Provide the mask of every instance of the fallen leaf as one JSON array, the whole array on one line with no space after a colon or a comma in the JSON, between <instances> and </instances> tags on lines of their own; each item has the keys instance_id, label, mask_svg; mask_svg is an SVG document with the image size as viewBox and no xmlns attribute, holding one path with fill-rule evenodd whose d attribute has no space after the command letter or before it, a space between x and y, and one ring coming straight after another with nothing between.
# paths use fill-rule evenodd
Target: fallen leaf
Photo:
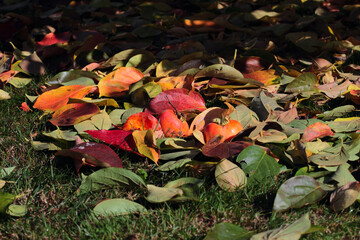
<instances>
[{"instance_id":1,"label":"fallen leaf","mask_svg":"<svg viewBox=\"0 0 360 240\"><path fill-rule=\"evenodd\" d=\"M56 89L45 92L38 97L33 107L34 108L44 111L55 111L64 106L68 103L70 97L71 98L80 98L80 99L84 97L92 91L94 90L94 87L90 86L74 85L70 85L72 86L63 86Z\"/></svg>"},{"instance_id":2,"label":"fallen leaf","mask_svg":"<svg viewBox=\"0 0 360 240\"><path fill-rule=\"evenodd\" d=\"M310 125L306 128L302 137L302 140L305 142L310 142L315 140L318 138L320 138L328 136L333 136L334 134L329 126L325 124L320 122L316 122L316 123Z\"/></svg>"},{"instance_id":3,"label":"fallen leaf","mask_svg":"<svg viewBox=\"0 0 360 240\"><path fill-rule=\"evenodd\" d=\"M60 108L55 111L52 117L49 121L53 124L57 126L69 126L73 125L90 118L96 114L100 112L100 110L95 104L89 103L71 103L73 104L68 104Z\"/></svg>"}]
</instances>

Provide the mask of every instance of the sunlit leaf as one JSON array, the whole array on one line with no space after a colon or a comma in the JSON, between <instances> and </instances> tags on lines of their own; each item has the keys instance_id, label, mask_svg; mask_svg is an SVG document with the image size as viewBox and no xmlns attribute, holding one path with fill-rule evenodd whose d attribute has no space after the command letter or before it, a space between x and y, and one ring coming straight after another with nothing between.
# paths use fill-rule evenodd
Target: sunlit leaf
<instances>
[{"instance_id":1,"label":"sunlit leaf","mask_svg":"<svg viewBox=\"0 0 360 240\"><path fill-rule=\"evenodd\" d=\"M217 182L221 188L227 191L232 192L233 192L242 188L246 185L247 181L247 178L245 174L241 168L240 168L235 164L226 159L223 159L216 167L215 173L215 177Z\"/></svg>"},{"instance_id":2,"label":"sunlit leaf","mask_svg":"<svg viewBox=\"0 0 360 240\"><path fill-rule=\"evenodd\" d=\"M318 138L320 138L328 136L333 136L334 134L329 126L325 124L320 122L316 122L316 123L310 125L306 128L302 137L302 140L305 142L310 142L315 140Z\"/></svg>"},{"instance_id":3,"label":"sunlit leaf","mask_svg":"<svg viewBox=\"0 0 360 240\"><path fill-rule=\"evenodd\" d=\"M151 100L149 104L149 110L155 113L160 114L165 110L170 109L174 110L174 107L178 112L193 111L204 111L206 108L204 99L198 92L186 90L186 89L181 88L179 89L173 89L165 91L161 93Z\"/></svg>"},{"instance_id":4,"label":"sunlit leaf","mask_svg":"<svg viewBox=\"0 0 360 240\"><path fill-rule=\"evenodd\" d=\"M304 175L305 176L299 176L293 177L289 179L282 184L278 190L274 201L273 210L278 212L285 211L291 208L299 208L305 205L311 204L320 200L326 195L326 192L321 188L319 183L312 178Z\"/></svg>"},{"instance_id":5,"label":"sunlit leaf","mask_svg":"<svg viewBox=\"0 0 360 240\"><path fill-rule=\"evenodd\" d=\"M288 240L296 240L300 239L302 235L307 233L310 230L311 226L311 222L309 217L309 213L308 213L304 215L299 219L290 225L285 225L275 229L266 231L252 236L250 240L262 240L266 239L271 240L279 239Z\"/></svg>"},{"instance_id":6,"label":"sunlit leaf","mask_svg":"<svg viewBox=\"0 0 360 240\"><path fill-rule=\"evenodd\" d=\"M255 146L250 146L243 150L236 158L236 162L240 163L242 169L248 176L248 184L259 184L263 183L267 181L273 181L274 177L278 175L280 171L280 166L274 158L266 154L266 152L258 146L254 145Z\"/></svg>"},{"instance_id":7,"label":"sunlit leaf","mask_svg":"<svg viewBox=\"0 0 360 240\"><path fill-rule=\"evenodd\" d=\"M49 46L55 44L62 44L67 43L70 39L72 35L70 32L65 32L61 33L50 33L46 34L42 40L36 43L40 46Z\"/></svg>"},{"instance_id":8,"label":"sunlit leaf","mask_svg":"<svg viewBox=\"0 0 360 240\"><path fill-rule=\"evenodd\" d=\"M100 112L100 110L95 104L87 103L71 103L73 104L68 104L60 108L55 111L52 117L49 121L53 124L57 126L68 126L73 125L90 118L99 112Z\"/></svg>"},{"instance_id":9,"label":"sunlit leaf","mask_svg":"<svg viewBox=\"0 0 360 240\"><path fill-rule=\"evenodd\" d=\"M117 198L113 199L103 200L94 207L93 211L95 215L98 215L106 217L130 214L139 213L143 213L147 211L145 207L138 203L124 199Z\"/></svg>"},{"instance_id":10,"label":"sunlit leaf","mask_svg":"<svg viewBox=\"0 0 360 240\"><path fill-rule=\"evenodd\" d=\"M79 188L79 194L85 194L89 192L102 190L103 189L107 189L117 187L121 187L132 188L136 187L141 188L146 188L146 185L144 181L141 177L129 170L120 168L112 167L104 168L97 171L91 174L84 179L81 184Z\"/></svg>"},{"instance_id":11,"label":"sunlit leaf","mask_svg":"<svg viewBox=\"0 0 360 240\"><path fill-rule=\"evenodd\" d=\"M33 107L43 111L54 111L66 105L69 100L69 98L80 98L80 99L84 97L92 91L94 90L92 86L72 85L70 86L63 86L56 89L45 92L38 97Z\"/></svg>"},{"instance_id":12,"label":"sunlit leaf","mask_svg":"<svg viewBox=\"0 0 360 240\"><path fill-rule=\"evenodd\" d=\"M160 154L159 155L159 151L157 148L154 138L154 132L151 130L143 130L145 131L134 130L132 134L138 152L144 156L147 157L156 163L158 162Z\"/></svg>"},{"instance_id":13,"label":"sunlit leaf","mask_svg":"<svg viewBox=\"0 0 360 240\"><path fill-rule=\"evenodd\" d=\"M144 77L144 76L141 71L137 70L136 68L130 67L122 67L110 73L100 80L99 84L98 84L100 96L115 97L117 97L123 95L123 92L128 90L130 85L133 83L138 81Z\"/></svg>"}]
</instances>

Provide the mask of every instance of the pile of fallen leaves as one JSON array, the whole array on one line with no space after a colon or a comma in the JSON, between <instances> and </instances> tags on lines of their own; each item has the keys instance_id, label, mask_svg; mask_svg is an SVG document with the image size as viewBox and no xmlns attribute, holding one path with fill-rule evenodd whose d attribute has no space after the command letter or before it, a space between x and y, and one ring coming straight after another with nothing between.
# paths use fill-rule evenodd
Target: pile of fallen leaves
<instances>
[{"instance_id":1,"label":"pile of fallen leaves","mask_svg":"<svg viewBox=\"0 0 360 240\"><path fill-rule=\"evenodd\" d=\"M10 84L17 88L24 87L37 76L47 74L52 76L39 90L38 96L27 95L27 101L20 106L24 111L39 110L48 115L55 131L41 133L50 141L30 140L36 150L56 151L55 156L72 158L78 174L84 164L101 168L88 176L84 176L78 194L119 186L144 189L146 193L145 199L152 203L198 200L204 175L212 175L220 187L227 191L239 191L247 185L257 185L274 179L284 171L293 171L293 176L281 185L274 200L273 211L279 212L316 202L328 196L332 210L341 211L359 200L360 185L359 181L360 123L359 111L360 99L360 51L359 4L355 1L314 1L181 1L151 2L141 1L117 2L93 0L89 2L76 1L37 5L21 1L10 1L1 7L0 38L0 85ZM160 186L153 185L131 171L123 168L122 156L115 153L114 148L150 159L158 166L147 174L181 168L191 172L194 177L182 178ZM103 216L147 211L144 206L126 199L109 199L95 205L94 213ZM298 237L310 228L310 218L306 215L291 225L254 236L254 240L263 235L291 232ZM219 224L207 237L214 238L227 229L249 237L253 234L231 225ZM15 196L9 194L1 212L7 212ZM0 100L6 100L12 97L0 88Z\"/></svg>"}]
</instances>

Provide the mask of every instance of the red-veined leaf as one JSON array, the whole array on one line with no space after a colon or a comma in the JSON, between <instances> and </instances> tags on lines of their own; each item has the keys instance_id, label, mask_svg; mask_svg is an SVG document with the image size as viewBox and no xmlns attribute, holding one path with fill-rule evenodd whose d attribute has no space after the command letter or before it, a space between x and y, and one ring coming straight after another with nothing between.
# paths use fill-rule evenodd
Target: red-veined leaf
<instances>
[{"instance_id":1,"label":"red-veined leaf","mask_svg":"<svg viewBox=\"0 0 360 240\"><path fill-rule=\"evenodd\" d=\"M333 136L334 134L329 126L325 124L320 122L316 122L316 123L309 125L305 130L302 139L305 142L310 142L318 138L321 138L327 136Z\"/></svg>"},{"instance_id":2,"label":"red-veined leaf","mask_svg":"<svg viewBox=\"0 0 360 240\"><path fill-rule=\"evenodd\" d=\"M159 94L149 102L149 110L157 114L161 114L165 110L170 109L174 110L174 107L178 112L195 111L202 111L206 110L204 98L197 92L188 90L183 88L177 89L171 89L163 92Z\"/></svg>"}]
</instances>

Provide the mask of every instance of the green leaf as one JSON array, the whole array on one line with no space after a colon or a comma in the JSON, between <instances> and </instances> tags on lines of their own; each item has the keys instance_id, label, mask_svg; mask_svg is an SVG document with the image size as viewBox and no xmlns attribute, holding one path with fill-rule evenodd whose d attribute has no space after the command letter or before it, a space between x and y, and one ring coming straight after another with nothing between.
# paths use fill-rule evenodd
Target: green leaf
<instances>
[{"instance_id":1,"label":"green leaf","mask_svg":"<svg viewBox=\"0 0 360 240\"><path fill-rule=\"evenodd\" d=\"M340 165L327 182L336 181L337 183L337 187L343 186L344 185L350 182L352 182L356 181L356 180L349 170L350 165L347 163Z\"/></svg>"},{"instance_id":2,"label":"green leaf","mask_svg":"<svg viewBox=\"0 0 360 240\"><path fill-rule=\"evenodd\" d=\"M57 74L48 81L48 83L52 85L57 84L67 85L66 84L66 83L79 79L85 79L83 78L90 79L95 79L99 80L100 78L98 75L93 72L78 70L69 70L71 71L67 71L61 72ZM79 84L82 85L84 84Z\"/></svg>"},{"instance_id":3,"label":"green leaf","mask_svg":"<svg viewBox=\"0 0 360 240\"><path fill-rule=\"evenodd\" d=\"M317 80L317 76L313 73L307 72L302 74L295 79L290 83L286 86L285 92L298 93L303 95L304 96L309 96L313 93L316 92L316 88L315 88Z\"/></svg>"},{"instance_id":4,"label":"green leaf","mask_svg":"<svg viewBox=\"0 0 360 240\"><path fill-rule=\"evenodd\" d=\"M327 124L330 128L336 132L352 132L356 131L360 129L360 119L353 119L355 120L347 121L335 121L327 123Z\"/></svg>"},{"instance_id":5,"label":"green leaf","mask_svg":"<svg viewBox=\"0 0 360 240\"><path fill-rule=\"evenodd\" d=\"M175 160L173 159L181 157L184 158L191 158L200 153L200 150L198 149L193 149L189 150L185 150L175 151L168 153L163 153L160 155L160 159L163 160Z\"/></svg>"},{"instance_id":6,"label":"green leaf","mask_svg":"<svg viewBox=\"0 0 360 240\"><path fill-rule=\"evenodd\" d=\"M29 84L32 80L32 78L24 77L20 77L14 76L16 77L12 77L10 81L8 82L12 85L17 88L22 88Z\"/></svg>"},{"instance_id":7,"label":"green leaf","mask_svg":"<svg viewBox=\"0 0 360 240\"><path fill-rule=\"evenodd\" d=\"M94 214L98 216L98 215L106 217L113 216L123 215L137 213L143 213L147 211L145 207L140 204L137 203L126 199L117 198L115 199L110 199L102 201L95 206L93 210Z\"/></svg>"},{"instance_id":8,"label":"green leaf","mask_svg":"<svg viewBox=\"0 0 360 240\"><path fill-rule=\"evenodd\" d=\"M7 92L1 89L0 90L0 102L2 100L6 100L11 99L10 94Z\"/></svg>"},{"instance_id":9,"label":"green leaf","mask_svg":"<svg viewBox=\"0 0 360 240\"><path fill-rule=\"evenodd\" d=\"M215 64L207 67L201 70L194 76L195 78L212 77L221 78L236 82L242 84L250 83L260 86L264 85L262 83L252 79L246 79L241 72L234 68L228 65L222 64Z\"/></svg>"},{"instance_id":10,"label":"green leaf","mask_svg":"<svg viewBox=\"0 0 360 240\"><path fill-rule=\"evenodd\" d=\"M5 214L9 206L13 203L17 196L9 193L4 192L0 192L0 214Z\"/></svg>"},{"instance_id":11,"label":"green leaf","mask_svg":"<svg viewBox=\"0 0 360 240\"><path fill-rule=\"evenodd\" d=\"M124 109L116 109L111 112L110 112L109 116L111 120L111 123L116 126L119 125L120 125L124 122L121 121L121 117L126 110Z\"/></svg>"},{"instance_id":12,"label":"green leaf","mask_svg":"<svg viewBox=\"0 0 360 240\"><path fill-rule=\"evenodd\" d=\"M351 105L345 105L343 106L337 107L333 109L330 111L326 111L321 114L318 114L317 116L318 118L322 118L323 121L333 120L334 119L345 116L347 114L352 112L356 110L355 106Z\"/></svg>"},{"instance_id":13,"label":"green leaf","mask_svg":"<svg viewBox=\"0 0 360 240\"><path fill-rule=\"evenodd\" d=\"M266 154L266 152L258 146L254 145L255 146L250 146L243 150L237 157L236 162L240 163L241 167L246 174L248 174L248 184L261 184L269 180L273 180L275 176L279 175L280 166L274 158Z\"/></svg>"},{"instance_id":14,"label":"green leaf","mask_svg":"<svg viewBox=\"0 0 360 240\"><path fill-rule=\"evenodd\" d=\"M239 122L240 122L244 129L254 126L257 126L259 122L259 118L254 111L251 110L243 104L239 104L241 105L236 106L234 112L233 111L230 115L230 118Z\"/></svg>"},{"instance_id":15,"label":"green leaf","mask_svg":"<svg viewBox=\"0 0 360 240\"><path fill-rule=\"evenodd\" d=\"M209 232L207 234L204 240L246 240L250 238L253 234L253 232L247 230L239 226L230 223L222 222L224 223L219 223L215 225L213 229Z\"/></svg>"},{"instance_id":16,"label":"green leaf","mask_svg":"<svg viewBox=\"0 0 360 240\"><path fill-rule=\"evenodd\" d=\"M205 180L192 177L184 177L186 178L181 178L167 183L164 187L167 188L177 188L182 186L186 184L194 184L199 186L199 187L205 182L203 181Z\"/></svg>"},{"instance_id":17,"label":"green leaf","mask_svg":"<svg viewBox=\"0 0 360 240\"><path fill-rule=\"evenodd\" d=\"M10 175L15 169L15 167L9 167L5 168L1 168L0 171L0 178L4 178Z\"/></svg>"},{"instance_id":18,"label":"green leaf","mask_svg":"<svg viewBox=\"0 0 360 240\"><path fill-rule=\"evenodd\" d=\"M304 215L299 219L290 225L286 225L279 228L260 233L252 236L250 240L265 240L263 239L271 240L275 240L279 239L286 240L295 240L300 239L301 236L309 231L311 227L311 222L309 218L309 214L307 213Z\"/></svg>"},{"instance_id":19,"label":"green leaf","mask_svg":"<svg viewBox=\"0 0 360 240\"><path fill-rule=\"evenodd\" d=\"M221 188L227 191L232 192L233 192L242 188L247 184L247 178L243 170L237 166L237 165L226 159L222 159L217 165L215 171L215 177L218 184Z\"/></svg>"},{"instance_id":20,"label":"green leaf","mask_svg":"<svg viewBox=\"0 0 360 240\"><path fill-rule=\"evenodd\" d=\"M193 161L189 158L185 158L175 161L169 161L164 164L163 164L156 168L155 169L159 171L170 171L179 168L183 167L187 163Z\"/></svg>"},{"instance_id":21,"label":"green leaf","mask_svg":"<svg viewBox=\"0 0 360 240\"><path fill-rule=\"evenodd\" d=\"M146 198L146 200L152 203L159 203L163 202L168 201L177 196L179 196L183 195L183 190L182 190L179 188L172 188L158 187L154 185L147 185L148 190L148 194Z\"/></svg>"},{"instance_id":22,"label":"green leaf","mask_svg":"<svg viewBox=\"0 0 360 240\"><path fill-rule=\"evenodd\" d=\"M143 71L147 69L147 67L148 67L156 61L155 57L153 55L145 54L141 53L143 54L138 54L133 56L130 58L125 66L126 67L133 67L138 69L141 71Z\"/></svg>"},{"instance_id":23,"label":"green leaf","mask_svg":"<svg viewBox=\"0 0 360 240\"><path fill-rule=\"evenodd\" d=\"M338 144L334 147L328 148L317 154L310 157L309 156L309 161L310 161L315 164L323 166L337 166L346 163L349 159L349 155L342 143Z\"/></svg>"},{"instance_id":24,"label":"green leaf","mask_svg":"<svg viewBox=\"0 0 360 240\"><path fill-rule=\"evenodd\" d=\"M6 212L9 215L15 217L22 217L26 215L27 211L27 206L25 205L20 205L10 204Z\"/></svg>"},{"instance_id":25,"label":"green leaf","mask_svg":"<svg viewBox=\"0 0 360 240\"><path fill-rule=\"evenodd\" d=\"M344 147L348 153L349 155L349 161L355 161L359 159L360 157L360 135L358 134L357 134L351 142L350 144L345 144Z\"/></svg>"},{"instance_id":26,"label":"green leaf","mask_svg":"<svg viewBox=\"0 0 360 240\"><path fill-rule=\"evenodd\" d=\"M257 97L253 98L252 102L252 108L259 118L262 121L266 120L271 112L278 109L282 109L282 107L278 105L275 99L267 96L264 92L263 90Z\"/></svg>"},{"instance_id":27,"label":"green leaf","mask_svg":"<svg viewBox=\"0 0 360 240\"><path fill-rule=\"evenodd\" d=\"M293 32L285 35L285 38L289 41L293 43L293 44L307 52L311 53L316 51L317 50L321 47L323 43L319 40L316 33L314 32Z\"/></svg>"},{"instance_id":28,"label":"green leaf","mask_svg":"<svg viewBox=\"0 0 360 240\"><path fill-rule=\"evenodd\" d=\"M144 181L141 177L129 170L120 168L112 167L101 169L91 174L83 180L79 188L79 194L83 194L87 193L91 191L96 191L100 190L119 186L124 187L132 188L136 186L140 188L146 188L146 185Z\"/></svg>"},{"instance_id":29,"label":"green leaf","mask_svg":"<svg viewBox=\"0 0 360 240\"><path fill-rule=\"evenodd\" d=\"M31 141L31 144L33 148L37 151L47 150L51 151L55 151L60 150L62 149L58 146L52 143L43 142L39 141Z\"/></svg>"},{"instance_id":30,"label":"green leaf","mask_svg":"<svg viewBox=\"0 0 360 240\"><path fill-rule=\"evenodd\" d=\"M313 203L322 199L327 193L321 188L319 183L311 177L303 175L304 176L299 176L293 177L284 182L280 187L277 192L273 206L273 210L279 212L285 211L291 208L299 208L305 205Z\"/></svg>"},{"instance_id":31,"label":"green leaf","mask_svg":"<svg viewBox=\"0 0 360 240\"><path fill-rule=\"evenodd\" d=\"M77 134L77 133L70 130L65 130L63 131L59 129L57 129L51 132L43 132L42 134L45 136L52 138L56 140L73 141L75 141Z\"/></svg>"},{"instance_id":32,"label":"green leaf","mask_svg":"<svg viewBox=\"0 0 360 240\"><path fill-rule=\"evenodd\" d=\"M132 57L136 55L143 54L149 55L149 57L154 57L152 53L150 51L142 49L127 49L116 54L110 58L104 63L103 62L102 67L106 68L108 67L112 67L121 64L123 64L122 65L118 67L125 66L123 63L123 62L128 60Z\"/></svg>"}]
</instances>

